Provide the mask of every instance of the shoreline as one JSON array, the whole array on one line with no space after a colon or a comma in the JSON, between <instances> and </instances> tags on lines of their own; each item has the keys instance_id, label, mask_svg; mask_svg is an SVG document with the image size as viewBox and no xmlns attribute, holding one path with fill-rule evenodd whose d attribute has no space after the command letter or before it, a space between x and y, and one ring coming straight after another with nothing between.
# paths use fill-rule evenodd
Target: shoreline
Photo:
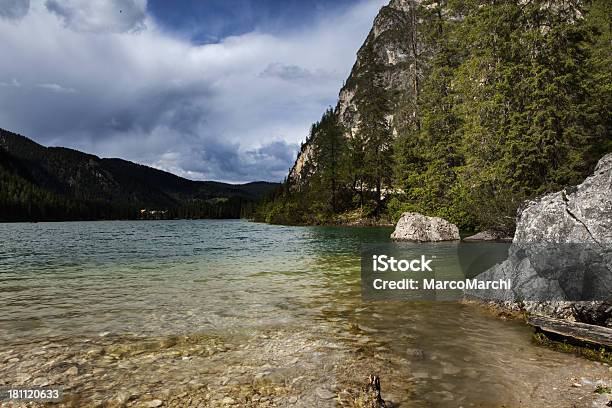
<instances>
[{"instance_id":1,"label":"shoreline","mask_svg":"<svg viewBox=\"0 0 612 408\"><path fill-rule=\"evenodd\" d=\"M504 304L494 301L485 301L463 298L460 303L468 305L473 305L489 313L495 318L505 320L510 320L519 321L529 327L533 328L533 343L557 352L573 354L585 359L602 363L608 365L612 364L612 348L601 344L592 344L559 335L554 335L549 333L543 332L529 323L529 318L541 316L545 317L551 314L532 312L516 303L508 304ZM566 309L570 307L571 302L532 302L532 310L540 306L540 311L545 310L562 310L564 305ZM575 322L576 320L570 318L566 315L563 317L557 315L556 317L568 322Z\"/></svg>"},{"instance_id":2,"label":"shoreline","mask_svg":"<svg viewBox=\"0 0 612 408\"><path fill-rule=\"evenodd\" d=\"M42 387L62 384L65 398L59 406L132 407L236 406L245 407L332 407L336 406L371 407L357 404L368 374L380 375L383 399L394 406L420 406L435 394L440 406L453 406L453 395L459 395L463 405L470 403L470 399L453 389L445 380L430 372L423 372L423 367L440 365L450 377L467 374L471 383L490 382L477 374L479 367L477 360L467 364L470 369L464 373L448 355L426 347L410 349L407 357L400 358L393 350L393 344L379 340L376 329L359 324L341 325L332 321L316 329L276 326L264 327L237 335L227 332L124 336L112 334L84 337L47 339L0 348L0 358L7 372L17 372L17 376L1 376L12 386L32 384ZM603 380L612 367L581 358L574 361L563 356L564 363L556 363L548 368L548 376L544 378L533 373L518 384L506 384L517 393L518 400L505 400L504 406L530 408L545 406L563 407L582 402L607 402L608 394L597 395L593 390L611 385ZM515 366L536 364L532 360L542 353L548 358L561 354L544 348L531 350L525 356L504 347L501 355L515 356L510 361L496 355L494 361L500 359L500 369L509 364L499 375ZM493 381L505 381L501 376ZM36 407L46 404L29 404Z\"/></svg>"},{"instance_id":3,"label":"shoreline","mask_svg":"<svg viewBox=\"0 0 612 408\"><path fill-rule=\"evenodd\" d=\"M359 245L377 235L387 240L386 230L374 235L370 231L282 228L240 222L196 223L167 223L163 231L155 224L129 223L90 226L97 234L78 235L85 227L65 226L66 235L52 234L56 227L47 225L48 234L40 234L39 228L18 228L18 239L9 241L7 249L31 262L17 263L10 258L5 266L15 271L16 277L35 279L9 285L5 300L10 320L2 325L13 336L0 347L0 386L63 386L67 400L62 407L146 407L152 404L163 407L204 406L277 407L350 406L370 374L380 377L383 400L403 406L455 407L473 405L533 408L552 405L563 407L600 398L593 393L596 381L610 377L609 367L533 345L528 329L523 324L503 322L481 312L479 308L448 302L424 303L369 302L361 299L356 256ZM43 322L18 303L29 296L37 296L37 272L57 271L73 278L70 290L49 292ZM35 262L29 257L40 245L29 247L22 242L36 242L26 234L54 238ZM68 266L52 247L72 247L84 256ZM102 307L109 295L127 302L113 302L112 309ZM97 262L111 252L115 255L106 266ZM237 285L228 285L218 278L220 272ZM238 267L237 259L251 259ZM59 302L70 307L53 308ZM135 236L155 239L133 240Z\"/></svg>"}]
</instances>

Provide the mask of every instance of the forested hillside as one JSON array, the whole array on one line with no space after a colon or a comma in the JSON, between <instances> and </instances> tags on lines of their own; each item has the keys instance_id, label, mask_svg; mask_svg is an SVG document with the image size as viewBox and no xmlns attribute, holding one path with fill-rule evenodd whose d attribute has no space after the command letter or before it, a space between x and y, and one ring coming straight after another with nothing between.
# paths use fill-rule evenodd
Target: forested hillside
<instances>
[{"instance_id":1,"label":"forested hillside","mask_svg":"<svg viewBox=\"0 0 612 408\"><path fill-rule=\"evenodd\" d=\"M0 221L85 220L108 219L173 218L237 218L250 215L255 204L263 195L276 188L279 184L262 182L234 185L216 182L188 180L166 172L119 159L101 159L96 156L65 148L42 146L22 136L0 129Z\"/></svg>"},{"instance_id":2,"label":"forested hillside","mask_svg":"<svg viewBox=\"0 0 612 408\"><path fill-rule=\"evenodd\" d=\"M445 217L465 229L492 229L512 233L517 208L526 199L581 182L604 153L611 151L612 57L610 0L520 1L463 0L427 1L394 0L382 8L369 35L357 56L357 61L340 94L338 105L324 113L322 119L314 124L284 185L259 209L258 218L272 223L319 223L342 222L359 217L397 219L404 210Z\"/></svg>"}]
</instances>

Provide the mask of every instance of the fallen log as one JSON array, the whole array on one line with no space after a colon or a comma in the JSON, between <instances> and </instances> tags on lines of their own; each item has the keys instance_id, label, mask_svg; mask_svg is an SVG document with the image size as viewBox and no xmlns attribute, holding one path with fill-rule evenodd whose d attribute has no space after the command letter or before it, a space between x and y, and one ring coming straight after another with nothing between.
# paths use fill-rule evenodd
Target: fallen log
<instances>
[{"instance_id":1,"label":"fallen log","mask_svg":"<svg viewBox=\"0 0 612 408\"><path fill-rule=\"evenodd\" d=\"M527 318L527 323L535 327L540 331L546 334L551 334L572 340L589 344L612 348L612 329L606 327L587 324L539 316L532 316Z\"/></svg>"}]
</instances>

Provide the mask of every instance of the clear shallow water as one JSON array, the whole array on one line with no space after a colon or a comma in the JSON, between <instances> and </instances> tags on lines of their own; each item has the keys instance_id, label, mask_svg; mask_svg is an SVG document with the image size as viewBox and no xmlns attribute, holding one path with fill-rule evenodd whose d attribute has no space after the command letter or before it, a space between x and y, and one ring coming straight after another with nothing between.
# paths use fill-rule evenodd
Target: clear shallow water
<instances>
[{"instance_id":1,"label":"clear shallow water","mask_svg":"<svg viewBox=\"0 0 612 408\"><path fill-rule=\"evenodd\" d=\"M242 329L255 325L274 324L312 312L301 305L332 293L335 275L351 280L357 279L358 252L361 241L377 242L389 236L385 229L356 229L352 230L284 227L238 221L210 221L112 222L16 224L0 224L0 311L0 330L7 341L25 337L126 332L160 334L226 329Z\"/></svg>"},{"instance_id":2,"label":"clear shallow water","mask_svg":"<svg viewBox=\"0 0 612 408\"><path fill-rule=\"evenodd\" d=\"M475 306L438 302L362 302L359 283L359 251L361 244L388 242L389 228L311 228L274 226L243 221L205 221L92 222L75 223L0 224L0 363L19 349L20 360L0 368L6 386L13 374L22 372L19 382L25 384L40 375L49 376L60 361L72 358L88 379L66 386L85 396L104 400L131 381L141 396L150 392L147 377L155 369L171 389L199 377L203 383L194 385L229 393L267 377L272 384L282 383L285 391L275 397L277 406L292 405L292 394L303 407L321 403L316 390L328 386L334 393L362 381L372 371L382 376L383 396L407 406L541 406L557 392L546 376L562 377L570 388L572 377L609 375L609 371L584 360L535 347L530 343L531 330L518 322L496 320ZM215 350L189 339L189 350L199 364L185 367L178 355L190 360L192 355L165 340L171 336L215 336ZM57 354L27 354L42 344L54 346ZM106 350L104 359L88 348L93 343ZM233 379L215 384L217 377ZM65 381L59 373L55 382ZM449 250L441 244L440 253ZM302 386L299 378L309 379ZM69 356L61 350L72 349Z\"/></svg>"}]
</instances>

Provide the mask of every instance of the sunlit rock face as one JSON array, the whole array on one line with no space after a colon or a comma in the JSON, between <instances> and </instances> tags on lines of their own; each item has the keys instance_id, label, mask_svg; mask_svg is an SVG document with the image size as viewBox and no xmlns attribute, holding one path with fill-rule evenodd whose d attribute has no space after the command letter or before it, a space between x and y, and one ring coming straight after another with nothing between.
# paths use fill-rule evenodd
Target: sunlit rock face
<instances>
[{"instance_id":1,"label":"sunlit rock face","mask_svg":"<svg viewBox=\"0 0 612 408\"><path fill-rule=\"evenodd\" d=\"M432 51L426 49L418 37L417 26L419 22L418 11L419 1L409 0L394 0L382 8L374 20L373 26L364 43L357 53L356 61L339 94L339 98L335 111L341 123L346 128L346 137L350 138L358 129L360 119L358 101L363 91L363 77L365 72L375 66L381 73L379 85L388 93L391 107L395 108L400 100L415 99L418 80L421 75L425 60L431 56ZM298 184L308 178L309 173L315 171L316 163L306 164L312 160L312 149L307 141L302 148L289 175L289 182ZM392 113L387 116L393 134L397 136L396 113L392 108ZM402 112L410 116L410 112Z\"/></svg>"},{"instance_id":2,"label":"sunlit rock face","mask_svg":"<svg viewBox=\"0 0 612 408\"><path fill-rule=\"evenodd\" d=\"M596 313L599 324L612 325L612 311L610 295L612 291L612 152L601 159L592 174L577 186L546 195L526 203L518 218L516 232L507 260L478 276L481 280L512 279L513 291L468 294L485 299L512 302L526 302L527 307L535 308L539 313L548 314L560 305L554 302L572 301L577 304L565 303L562 309L572 309L579 320L587 320ZM541 308L540 302L553 302L551 308ZM601 310L607 311L601 318Z\"/></svg>"},{"instance_id":3,"label":"sunlit rock face","mask_svg":"<svg viewBox=\"0 0 612 408\"><path fill-rule=\"evenodd\" d=\"M599 161L592 175L588 177L578 186L547 195L529 202L519 216L514 243L532 242L569 243L567 244L585 243L610 246L612 242L612 154L608 154Z\"/></svg>"}]
</instances>

